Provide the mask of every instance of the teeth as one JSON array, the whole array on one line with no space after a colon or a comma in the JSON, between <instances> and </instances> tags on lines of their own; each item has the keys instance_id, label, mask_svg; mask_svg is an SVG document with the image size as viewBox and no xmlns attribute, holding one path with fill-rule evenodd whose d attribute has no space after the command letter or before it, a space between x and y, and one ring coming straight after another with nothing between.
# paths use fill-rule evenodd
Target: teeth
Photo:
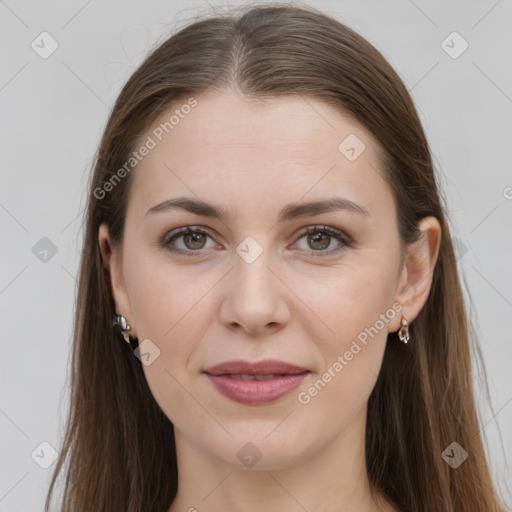
<instances>
[{"instance_id":1,"label":"teeth","mask_svg":"<svg viewBox=\"0 0 512 512\"><path fill-rule=\"evenodd\" d=\"M256 375L248 374L231 374L230 377L236 380L250 381L257 380L259 381L273 379L273 378L281 376L281 374Z\"/></svg>"}]
</instances>

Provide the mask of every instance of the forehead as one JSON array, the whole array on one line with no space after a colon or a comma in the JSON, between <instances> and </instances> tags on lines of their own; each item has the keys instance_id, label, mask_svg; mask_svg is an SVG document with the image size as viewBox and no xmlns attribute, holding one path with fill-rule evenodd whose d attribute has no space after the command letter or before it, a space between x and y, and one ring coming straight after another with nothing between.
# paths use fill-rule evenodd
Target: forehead
<instances>
[{"instance_id":1,"label":"forehead","mask_svg":"<svg viewBox=\"0 0 512 512\"><path fill-rule=\"evenodd\" d=\"M320 100L296 95L263 100L248 98L233 92L200 95L177 102L160 115L140 140L139 146L146 144L152 147L134 169L129 202L137 211L137 216L143 216L150 206L166 198L181 195L194 195L221 203L228 199L246 205L259 201L259 206L284 201L298 201L307 193L309 199L339 190L340 195L358 197L361 201L374 202L380 200L389 208L392 197L380 170L377 158L378 144L368 131L353 119Z\"/></svg>"}]
</instances>

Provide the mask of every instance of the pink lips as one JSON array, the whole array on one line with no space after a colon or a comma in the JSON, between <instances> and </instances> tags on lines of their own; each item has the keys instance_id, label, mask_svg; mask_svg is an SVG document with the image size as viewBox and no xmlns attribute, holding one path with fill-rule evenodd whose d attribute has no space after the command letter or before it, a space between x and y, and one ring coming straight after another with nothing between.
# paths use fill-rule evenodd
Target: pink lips
<instances>
[{"instance_id":1,"label":"pink lips","mask_svg":"<svg viewBox=\"0 0 512 512\"><path fill-rule=\"evenodd\" d=\"M304 378L310 373L308 369L278 360L266 360L255 363L239 360L234 360L208 368L205 372L217 390L226 397L238 402L248 404L265 404L276 400L284 396L300 385Z\"/></svg>"}]
</instances>

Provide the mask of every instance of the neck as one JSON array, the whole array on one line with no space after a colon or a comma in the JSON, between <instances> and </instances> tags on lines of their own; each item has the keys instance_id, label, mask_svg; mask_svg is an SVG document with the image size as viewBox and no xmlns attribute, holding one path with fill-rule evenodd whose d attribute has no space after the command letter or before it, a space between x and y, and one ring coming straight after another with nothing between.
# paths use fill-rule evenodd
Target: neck
<instances>
[{"instance_id":1,"label":"neck","mask_svg":"<svg viewBox=\"0 0 512 512\"><path fill-rule=\"evenodd\" d=\"M366 471L364 436L365 410L359 419L336 439L310 454L303 454L285 466L257 469L259 464L250 469L241 469L225 462L199 447L180 430L175 428L179 482L178 494L167 512L209 512L242 510L253 512L313 511L318 512L336 511L345 512L386 512L394 510L381 496L373 495Z\"/></svg>"}]
</instances>

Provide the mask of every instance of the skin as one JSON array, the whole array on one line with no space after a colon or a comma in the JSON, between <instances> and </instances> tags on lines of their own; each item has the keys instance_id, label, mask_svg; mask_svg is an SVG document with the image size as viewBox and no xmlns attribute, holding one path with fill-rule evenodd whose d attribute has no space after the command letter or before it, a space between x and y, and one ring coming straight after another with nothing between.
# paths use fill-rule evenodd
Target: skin
<instances>
[{"instance_id":1,"label":"skin","mask_svg":"<svg viewBox=\"0 0 512 512\"><path fill-rule=\"evenodd\" d=\"M441 227L434 217L422 219L420 240L402 252L393 197L379 170L376 141L362 126L321 101L293 96L264 101L245 98L235 91L197 96L198 105L141 161L133 172L126 217L126 229L122 247L112 244L106 224L97 233L105 264L109 268L115 306L132 327L131 336L150 341L161 351L157 359L142 368L154 397L175 428L180 489L168 512L233 510L242 511L398 511L379 494L372 498L365 467L364 438L367 402L380 369L388 333L400 329L401 314L412 323L426 301L439 248ZM298 389L272 403L263 405L239 404L218 393L202 370L232 359L257 360L275 358L306 367L311 372ZM311 386L348 349L357 336L398 303L402 308L307 405L298 402L298 394ZM277 224L278 213L286 204L317 200L334 196L347 198L369 210L368 216L342 209ZM182 196L196 197L226 208L232 217L225 222L176 209L145 216L148 209L166 199ZM195 242L182 236L170 245L201 254L189 257L171 253L159 243L167 233L184 226L200 226L209 233ZM353 238L353 246L345 246L334 237L309 242L303 228L318 225L335 227ZM350 161L337 148L349 134L355 134L367 147L356 160ZM250 235L264 251L250 264L236 253L237 246ZM250 441L263 456L253 467L245 467L236 453ZM161 115L142 140L175 110L175 106Z\"/></svg>"}]
</instances>

